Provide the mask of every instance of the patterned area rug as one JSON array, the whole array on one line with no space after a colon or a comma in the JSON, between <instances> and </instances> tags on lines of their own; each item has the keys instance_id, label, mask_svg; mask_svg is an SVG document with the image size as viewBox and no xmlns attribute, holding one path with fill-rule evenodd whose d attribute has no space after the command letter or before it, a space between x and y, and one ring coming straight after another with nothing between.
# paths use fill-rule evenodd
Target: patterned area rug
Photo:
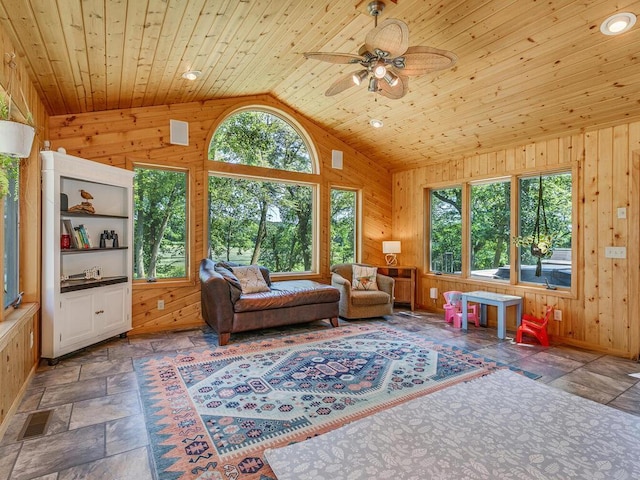
<instances>
[{"instance_id":1,"label":"patterned area rug","mask_svg":"<svg viewBox=\"0 0 640 480\"><path fill-rule=\"evenodd\" d=\"M288 445L335 429L347 423L459 382L479 377L501 366L496 363L457 348L426 340L415 335L387 327L364 324L208 349L202 348L190 353L136 360L136 368L159 480L182 479L267 480L275 478L263 455L265 449Z\"/></svg>"}]
</instances>

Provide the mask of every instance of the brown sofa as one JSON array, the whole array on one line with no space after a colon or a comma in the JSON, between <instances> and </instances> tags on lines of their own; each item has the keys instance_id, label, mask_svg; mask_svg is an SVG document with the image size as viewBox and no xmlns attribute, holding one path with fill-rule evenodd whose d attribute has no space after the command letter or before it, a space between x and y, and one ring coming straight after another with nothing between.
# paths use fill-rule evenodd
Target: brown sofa
<instances>
[{"instance_id":1,"label":"brown sofa","mask_svg":"<svg viewBox=\"0 0 640 480\"><path fill-rule=\"evenodd\" d=\"M331 326L338 327L338 305L340 298L340 292L334 287L308 280L282 281L271 282L268 268L259 267L271 291L266 292L243 294L227 263L217 263L209 259L203 259L200 264L201 300L202 317L218 333L220 345L227 345L231 333L278 326L308 322L321 319L330 319Z\"/></svg>"}]
</instances>

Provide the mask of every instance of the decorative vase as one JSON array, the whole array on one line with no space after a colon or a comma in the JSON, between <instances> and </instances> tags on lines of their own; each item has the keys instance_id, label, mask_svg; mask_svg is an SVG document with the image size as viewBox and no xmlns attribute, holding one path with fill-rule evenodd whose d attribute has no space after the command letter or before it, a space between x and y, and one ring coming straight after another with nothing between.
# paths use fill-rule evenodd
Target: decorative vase
<instances>
[{"instance_id":1,"label":"decorative vase","mask_svg":"<svg viewBox=\"0 0 640 480\"><path fill-rule=\"evenodd\" d=\"M31 151L35 134L35 130L32 126L16 122L5 120L0 120L0 153L2 153L20 158L25 158L29 156Z\"/></svg>"}]
</instances>

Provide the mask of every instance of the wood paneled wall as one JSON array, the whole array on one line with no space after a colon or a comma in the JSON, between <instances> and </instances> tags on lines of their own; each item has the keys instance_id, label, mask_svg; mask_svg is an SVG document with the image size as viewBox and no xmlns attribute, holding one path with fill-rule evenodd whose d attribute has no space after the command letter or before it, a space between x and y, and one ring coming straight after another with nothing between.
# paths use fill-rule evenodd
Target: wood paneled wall
<instances>
[{"instance_id":1,"label":"wood paneled wall","mask_svg":"<svg viewBox=\"0 0 640 480\"><path fill-rule=\"evenodd\" d=\"M248 173L247 167L207 161L207 152L210 139L219 123L228 115L239 108L253 105L276 109L294 118L309 135L319 157L320 173L314 177L320 185L320 213L319 274L315 278L325 282L329 281L329 211L330 188L335 186L359 189L362 193L362 247L361 260L370 263L382 262L381 241L391 238L391 176L388 171L329 134L312 122L268 95L257 96L157 107L146 107L67 116L51 117L49 125L53 150L63 146L69 154L125 168L132 168L135 163L141 163L188 168L190 175L189 224L190 244L190 280L186 282L159 282L155 284L135 283L133 290L133 333L189 327L202 324L200 313L200 291L197 279L199 261L206 256L207 220L207 171ZM169 119L189 121L190 146L169 145ZM344 166L342 170L333 169L331 165L332 150L344 151ZM282 172L280 178L301 179L301 174ZM156 307L158 299L165 300L165 309L159 312Z\"/></svg>"},{"instance_id":2,"label":"wood paneled wall","mask_svg":"<svg viewBox=\"0 0 640 480\"><path fill-rule=\"evenodd\" d=\"M418 302L422 307L435 311L442 311L442 292L449 290L467 291L479 289L523 296L524 311L539 314L550 304L563 311L563 320L550 322L549 332L556 340L621 356L637 357L640 352L640 301L639 296L640 254L640 123L632 123L500 150L490 153L395 173L393 177L393 237L403 241L402 264L415 264L419 267ZM425 247L427 239L425 196L429 188L510 175L528 174L561 169L574 171L574 253L577 257L574 264L573 286L570 292L467 279L449 275L436 275L429 273ZM627 246L627 259L605 259L605 246ZM438 287L439 297L435 302L428 297L430 287ZM626 208L627 219L617 219L617 210L620 206ZM515 329L515 319L514 315L508 319L508 328Z\"/></svg>"}]
</instances>

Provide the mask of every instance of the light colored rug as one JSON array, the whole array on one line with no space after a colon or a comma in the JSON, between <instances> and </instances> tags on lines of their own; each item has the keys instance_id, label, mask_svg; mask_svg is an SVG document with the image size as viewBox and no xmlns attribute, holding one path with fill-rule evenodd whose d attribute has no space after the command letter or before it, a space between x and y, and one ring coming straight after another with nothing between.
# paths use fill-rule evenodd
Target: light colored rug
<instances>
[{"instance_id":1,"label":"light colored rug","mask_svg":"<svg viewBox=\"0 0 640 480\"><path fill-rule=\"evenodd\" d=\"M640 418L553 388L508 370L500 370L478 379L459 384L365 418L323 435L281 448L266 450L265 455L278 480L301 480L474 479L578 479L631 480L640 478Z\"/></svg>"},{"instance_id":2,"label":"light colored rug","mask_svg":"<svg viewBox=\"0 0 640 480\"><path fill-rule=\"evenodd\" d=\"M465 380L476 378L500 367L496 363L473 354L385 326L360 324L221 347L205 348L184 354L138 359L135 364L156 466L159 479L198 478L234 480L267 480L275 477L262 457L265 448L282 446L328 432L350 422Z\"/></svg>"}]
</instances>

